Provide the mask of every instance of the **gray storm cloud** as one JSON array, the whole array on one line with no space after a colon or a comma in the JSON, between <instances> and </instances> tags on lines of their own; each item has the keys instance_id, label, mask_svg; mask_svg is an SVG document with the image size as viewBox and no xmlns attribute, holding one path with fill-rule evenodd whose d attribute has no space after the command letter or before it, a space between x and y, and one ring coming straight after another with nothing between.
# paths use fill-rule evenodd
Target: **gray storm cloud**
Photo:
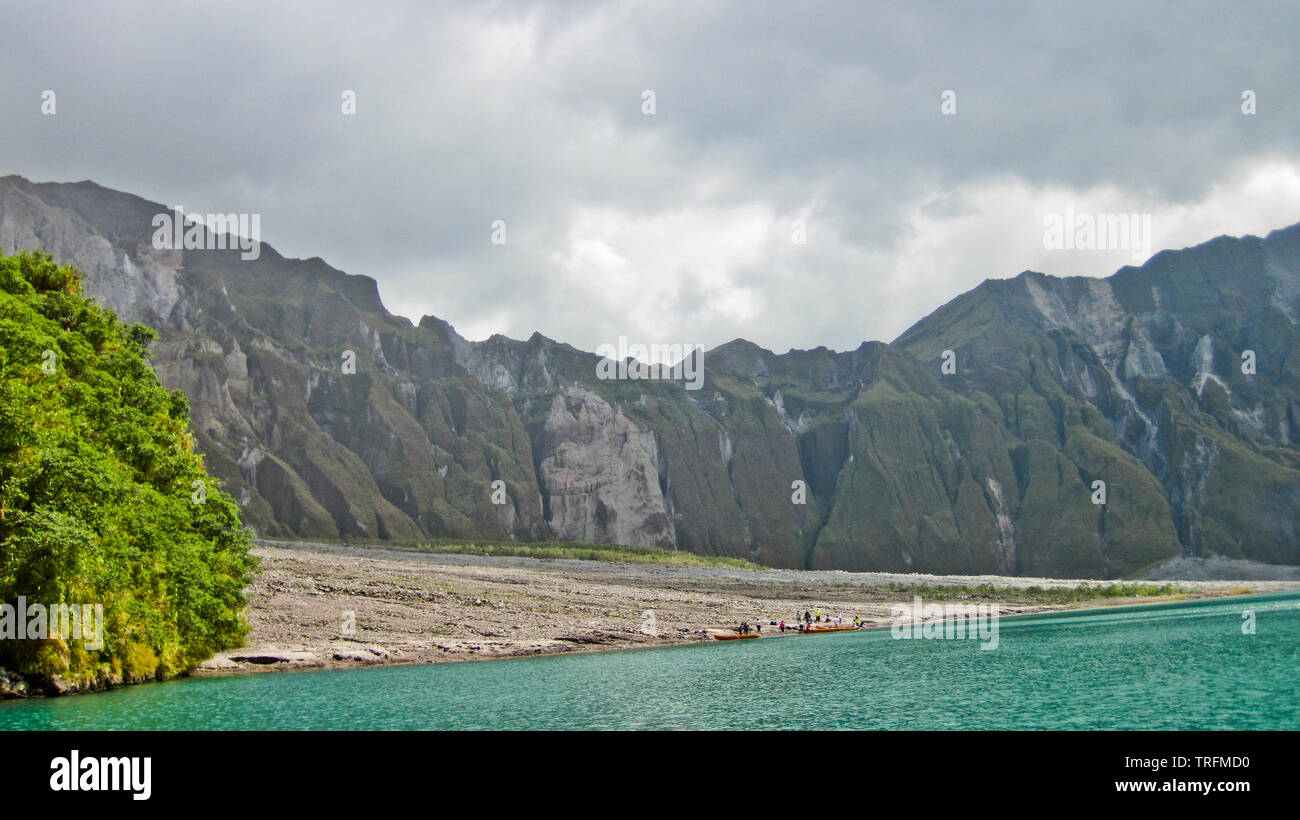
<instances>
[{"instance_id":1,"label":"gray storm cloud","mask_svg":"<svg viewBox=\"0 0 1300 820\"><path fill-rule=\"evenodd\" d=\"M0 100L8 117L0 146L0 170L41 181L89 179L194 211L260 213L264 239L288 256L320 256L341 269L376 277L388 308L414 318L435 313L469 336L544 334L589 350L618 338L714 345L740 335L777 350L893 338L918 317L983 279L1033 268L1050 273L1104 275L1132 261L1130 252L1050 250L1042 242L1045 212L1150 212L1154 247L1182 247L1222 233L1259 233L1300 220L1300 10L1293 2L1236 7L1217 3L1015 3L943 9L927 4L559 3L392 4L366 8L312 3L191 5L1 4L10 36L0 54ZM41 113L44 90L57 93L56 114ZM342 92L355 92L356 115L341 113ZM495 219L506 223L505 245L490 242ZM940 113L945 90L955 91L955 115ZM1246 89L1256 98L1256 114L1241 112ZM654 91L654 114L643 111L646 90Z\"/></svg>"}]
</instances>

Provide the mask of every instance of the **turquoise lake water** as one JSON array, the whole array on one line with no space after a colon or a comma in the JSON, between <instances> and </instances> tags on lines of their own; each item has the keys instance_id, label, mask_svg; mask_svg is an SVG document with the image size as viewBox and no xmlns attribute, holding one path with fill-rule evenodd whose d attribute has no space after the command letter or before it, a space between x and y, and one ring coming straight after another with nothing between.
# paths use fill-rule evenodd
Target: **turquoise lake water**
<instances>
[{"instance_id":1,"label":"turquoise lake water","mask_svg":"<svg viewBox=\"0 0 1300 820\"><path fill-rule=\"evenodd\" d=\"M998 649L982 651L975 640L895 640L888 630L693 645L660 649L447 664L202 678L131 687L99 694L0 704L0 729L236 729L1300 729L1300 593L1289 593L1001 619ZM1242 634L1243 610L1255 612L1255 635Z\"/></svg>"}]
</instances>

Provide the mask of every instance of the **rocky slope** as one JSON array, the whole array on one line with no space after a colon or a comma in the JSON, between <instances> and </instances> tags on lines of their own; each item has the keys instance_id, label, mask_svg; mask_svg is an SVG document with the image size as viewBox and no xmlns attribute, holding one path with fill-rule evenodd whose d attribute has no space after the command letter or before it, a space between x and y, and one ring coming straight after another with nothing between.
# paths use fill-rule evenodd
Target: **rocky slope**
<instances>
[{"instance_id":1,"label":"rocky slope","mask_svg":"<svg viewBox=\"0 0 1300 820\"><path fill-rule=\"evenodd\" d=\"M0 247L45 249L85 270L89 290L122 315L161 328L154 364L166 384L186 391L209 467L239 499L247 522L264 535L285 537L561 539L670 546L786 567L1104 577L1130 575L1182 554L1300 565L1300 454L1296 446L1300 366L1300 227L1163 254L1107 279L1060 279L1033 273L987 282L927 317L890 345L870 342L843 354L823 348L777 355L742 340L703 353L703 387L686 391L681 381L597 379L598 357L539 336L469 342L434 316L415 325L384 310L372 278L345 275L318 259L286 260L264 243L258 260L241 260L238 251L157 251L150 245L151 219L165 207L88 183L43 184L0 178ZM1254 352L1255 372L1241 372L1246 350ZM944 351L952 351L955 373L943 372ZM1105 482L1106 503L1096 505L1096 481ZM346 350L355 354L355 374L344 370Z\"/></svg>"},{"instance_id":2,"label":"rocky slope","mask_svg":"<svg viewBox=\"0 0 1300 820\"><path fill-rule=\"evenodd\" d=\"M1178 549L1187 555L1217 555L1285 564L1299 564L1300 479L1296 423L1300 385L1300 225L1259 238L1221 238L1189 250L1159 253L1141 268L1126 268L1108 279L1058 279L1028 272L1014 279L989 282L954 301L904 334L895 345L924 360L939 357L942 349L953 349L961 365L951 382L954 393L996 407L1005 427L1029 442L1053 442L1071 457L1081 478L1109 480L1110 497L1097 526L1101 544L1138 518L1171 522ZM1021 483L1021 495L1034 493L1032 477ZM1157 534L1166 542L1171 535L1163 524Z\"/></svg>"}]
</instances>

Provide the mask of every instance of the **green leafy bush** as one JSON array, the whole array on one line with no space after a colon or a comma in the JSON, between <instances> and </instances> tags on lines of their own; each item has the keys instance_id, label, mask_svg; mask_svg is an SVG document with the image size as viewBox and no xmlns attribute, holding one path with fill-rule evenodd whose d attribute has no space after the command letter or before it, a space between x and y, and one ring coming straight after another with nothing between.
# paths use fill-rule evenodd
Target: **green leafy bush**
<instances>
[{"instance_id":1,"label":"green leafy bush","mask_svg":"<svg viewBox=\"0 0 1300 820\"><path fill-rule=\"evenodd\" d=\"M0 666L38 680L58 680L75 688L170 677L185 672L217 650L238 645L245 634L243 591L255 570L248 530L240 523L237 507L206 473L188 426L188 404L182 394L163 389L147 362L151 327L121 324L114 313L81 296L79 272L69 266L58 266L47 254L0 257L0 601L14 605L19 595L35 603L103 604L104 647L94 651L78 640L0 640Z\"/></svg>"}]
</instances>

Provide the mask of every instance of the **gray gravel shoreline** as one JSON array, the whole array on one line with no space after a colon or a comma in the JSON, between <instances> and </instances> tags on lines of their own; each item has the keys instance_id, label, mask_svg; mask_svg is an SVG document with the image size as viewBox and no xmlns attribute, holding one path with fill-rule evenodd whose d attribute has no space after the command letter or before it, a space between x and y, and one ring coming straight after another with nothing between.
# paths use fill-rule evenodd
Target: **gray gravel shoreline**
<instances>
[{"instance_id":1,"label":"gray gravel shoreline","mask_svg":"<svg viewBox=\"0 0 1300 820\"><path fill-rule=\"evenodd\" d=\"M722 567L695 567L580 560L428 552L383 546L260 539L257 543L270 547L352 557L365 557L446 566L511 568L560 573L635 579L718 581L764 583L843 584L860 586L929 584L934 586L989 585L1009 589L1074 587L1083 584L1100 586L1132 583L1134 579L1108 581L989 575L937 575L917 573L851 572L837 570L745 569ZM1192 589L1222 591L1236 586L1238 581L1265 582L1260 591L1300 588L1300 567L1269 565L1230 559L1198 559L1180 558L1166 563L1139 576L1142 581L1171 581Z\"/></svg>"}]
</instances>

